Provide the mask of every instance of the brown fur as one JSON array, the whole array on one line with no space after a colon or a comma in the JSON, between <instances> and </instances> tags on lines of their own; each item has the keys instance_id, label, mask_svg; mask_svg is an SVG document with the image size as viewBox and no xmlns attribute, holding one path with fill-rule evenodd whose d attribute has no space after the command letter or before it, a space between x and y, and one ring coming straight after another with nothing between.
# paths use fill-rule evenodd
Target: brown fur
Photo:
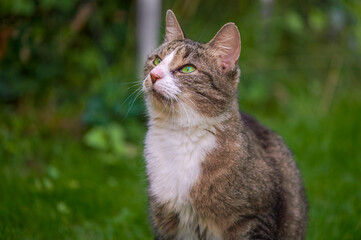
<instances>
[{"instance_id":1,"label":"brown fur","mask_svg":"<svg viewBox=\"0 0 361 240\"><path fill-rule=\"evenodd\" d=\"M306 203L300 175L292 159L292 155L278 136L274 133L262 126L249 116L237 114L225 124L226 128L218 133L217 139L222 147L217 149L209 154L202 167L203 173L192 190L191 195L194 205L202 217L211 218L221 226L225 233L224 239L302 239L305 233L306 221Z\"/></svg>"},{"instance_id":2,"label":"brown fur","mask_svg":"<svg viewBox=\"0 0 361 240\"><path fill-rule=\"evenodd\" d=\"M144 72L146 77L154 66L153 62L156 57L162 58L176 49L175 57L171 63L172 75L179 80L179 87L182 92L181 101L193 104L196 111L204 117L216 117L228 112L228 117L220 124L215 125L215 131L211 133L216 136L218 147L208 153L201 166L202 172L190 192L192 207L200 220L207 223L208 228L201 232L200 227L196 229L198 239L206 239L206 231L220 232L224 239L304 239L306 230L307 214L307 205L303 186L300 174L290 152L280 137L257 122L250 116L238 113L237 87L240 73L237 63L226 73L217 59L219 54L210 43L204 44L183 38L179 25L172 22L176 29L170 29L176 33L177 39L172 39L170 35L165 42L150 55L145 65ZM153 226L155 230L156 239L174 239L177 233L177 227L179 223L178 213L174 212L164 204L160 204L154 197L150 195L150 209ZM186 64L191 64L197 67L197 72L189 75L181 74L177 71ZM166 108L167 100L160 97L150 97L152 103ZM169 109L164 114L171 113Z\"/></svg>"}]
</instances>

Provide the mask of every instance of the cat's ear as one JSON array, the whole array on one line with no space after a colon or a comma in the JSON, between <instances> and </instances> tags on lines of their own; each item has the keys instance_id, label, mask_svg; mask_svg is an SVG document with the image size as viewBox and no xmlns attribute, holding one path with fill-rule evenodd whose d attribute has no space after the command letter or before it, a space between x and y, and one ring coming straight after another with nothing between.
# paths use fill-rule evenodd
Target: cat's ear
<instances>
[{"instance_id":1,"label":"cat's ear","mask_svg":"<svg viewBox=\"0 0 361 240\"><path fill-rule=\"evenodd\" d=\"M241 48L241 43L240 34L237 27L234 23L227 23L220 29L212 40L208 43L210 47L214 49L216 57L218 59L223 72L227 72L234 68L237 63L238 65L238 59L240 54Z\"/></svg>"},{"instance_id":2,"label":"cat's ear","mask_svg":"<svg viewBox=\"0 0 361 240\"><path fill-rule=\"evenodd\" d=\"M184 34L177 20L175 15L172 10L168 9L166 15L166 25L165 42L168 42L176 40L180 40L184 39Z\"/></svg>"}]
</instances>

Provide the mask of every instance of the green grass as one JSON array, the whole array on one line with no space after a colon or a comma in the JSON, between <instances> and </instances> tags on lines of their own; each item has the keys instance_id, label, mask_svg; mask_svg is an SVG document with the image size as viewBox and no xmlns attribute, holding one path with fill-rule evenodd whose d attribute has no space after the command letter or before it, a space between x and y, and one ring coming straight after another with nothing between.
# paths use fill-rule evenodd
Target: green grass
<instances>
[{"instance_id":1,"label":"green grass","mask_svg":"<svg viewBox=\"0 0 361 240\"><path fill-rule=\"evenodd\" d=\"M41 117L34 115L26 115L18 113L8 107L1 110L0 139L0 239L152 239L147 213L146 178L142 152L145 130L144 123L130 119L125 125L121 120L115 128L121 130L124 140L121 144L127 150L118 152L100 141L90 148L84 136L52 129L37 123ZM361 92L357 86L349 87L345 84L340 85L327 109L322 109L322 91L315 91L305 85L298 88L285 88L291 89L286 101L281 93L280 98L252 98L252 85L247 85L247 79L241 83L240 92L242 109L254 115L263 123L280 134L294 153L303 175L310 207L307 239L361 239L361 181L361 152L360 148L361 132ZM100 128L100 134L107 133L106 128ZM270 89L274 87L272 82Z\"/></svg>"},{"instance_id":2,"label":"green grass","mask_svg":"<svg viewBox=\"0 0 361 240\"><path fill-rule=\"evenodd\" d=\"M360 148L361 132L361 111L356 109L361 109L361 90L344 89L345 91L336 98L328 112L322 113L317 100L311 96L307 100L304 95L294 96L288 104L292 106L285 117L277 117L267 114L259 114L259 119L282 136L294 154L303 176L309 203L309 218L307 239L361 239L361 184L360 180L361 172L361 152Z\"/></svg>"},{"instance_id":3,"label":"green grass","mask_svg":"<svg viewBox=\"0 0 361 240\"><path fill-rule=\"evenodd\" d=\"M38 132L28 133L29 127L25 120L17 119L21 129L15 130L16 126L9 126L2 124L0 132L2 137L0 183L0 239L150 239L150 231L147 219L146 180L142 157L141 143L137 146L133 146L134 150L133 157L117 157L113 152L95 150L87 147L79 140L66 134L59 133L51 136Z\"/></svg>"},{"instance_id":4,"label":"green grass","mask_svg":"<svg viewBox=\"0 0 361 240\"><path fill-rule=\"evenodd\" d=\"M28 133L28 126L25 119L18 119L13 125L1 124L2 141L0 187L0 239L150 239L151 235L147 216L146 181L140 141L136 147L136 155L131 158L118 158L110 153L88 148L79 139L63 134L48 136L42 132ZM257 117L280 133L293 151L303 174L310 206L308 235L308 239L361 239L361 184L359 180L361 175L360 127L361 111L354 111L361 108L360 95L346 97L335 103L329 113L321 117L315 112L316 106L303 106L304 110L295 109L283 120L277 117Z\"/></svg>"},{"instance_id":5,"label":"green grass","mask_svg":"<svg viewBox=\"0 0 361 240\"><path fill-rule=\"evenodd\" d=\"M82 11L91 5L93 1L58 1L52 0L24 1L0 0L0 31L1 35L0 72L0 239L98 239L152 239L147 212L146 176L143 155L143 140L145 133L144 107L141 101L134 101L136 85L131 83L140 79L136 76L135 1L104 1L97 5L79 30L73 31L71 26L83 16ZM241 109L253 115L262 123L279 133L293 152L302 173L310 206L307 240L361 239L361 84L360 79L361 8L360 1L289 1L276 1L268 14L262 1L235 1L225 4L221 1L174 1L163 1L162 10L173 9L186 33L191 39L208 42L225 22L236 22L242 37L240 100ZM161 30L164 34L164 17Z\"/></svg>"}]
</instances>

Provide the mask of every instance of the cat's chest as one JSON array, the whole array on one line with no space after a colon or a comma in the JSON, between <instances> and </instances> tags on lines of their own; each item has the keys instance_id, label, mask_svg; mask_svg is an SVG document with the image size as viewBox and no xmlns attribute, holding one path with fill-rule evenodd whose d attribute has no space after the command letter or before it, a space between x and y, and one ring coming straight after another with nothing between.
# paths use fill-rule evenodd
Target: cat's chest
<instances>
[{"instance_id":1,"label":"cat's chest","mask_svg":"<svg viewBox=\"0 0 361 240\"><path fill-rule=\"evenodd\" d=\"M159 201L163 203L172 202L176 205L181 205L189 202L189 193L191 189L201 172L201 163L204 161L206 154L216 147L216 138L212 133L204 128L184 129L169 129L158 127L150 127L147 134L146 141L145 152L146 158L148 179L150 184L150 193Z\"/></svg>"}]
</instances>

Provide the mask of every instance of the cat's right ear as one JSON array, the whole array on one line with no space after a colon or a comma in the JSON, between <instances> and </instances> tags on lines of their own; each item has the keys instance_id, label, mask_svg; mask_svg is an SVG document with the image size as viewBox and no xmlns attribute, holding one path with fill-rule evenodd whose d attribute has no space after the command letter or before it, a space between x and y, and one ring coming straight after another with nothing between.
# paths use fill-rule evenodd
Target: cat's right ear
<instances>
[{"instance_id":1,"label":"cat's right ear","mask_svg":"<svg viewBox=\"0 0 361 240\"><path fill-rule=\"evenodd\" d=\"M184 38L184 34L177 20L175 15L172 10L168 9L166 15L166 25L165 42L170 42L176 40L183 40Z\"/></svg>"}]
</instances>

